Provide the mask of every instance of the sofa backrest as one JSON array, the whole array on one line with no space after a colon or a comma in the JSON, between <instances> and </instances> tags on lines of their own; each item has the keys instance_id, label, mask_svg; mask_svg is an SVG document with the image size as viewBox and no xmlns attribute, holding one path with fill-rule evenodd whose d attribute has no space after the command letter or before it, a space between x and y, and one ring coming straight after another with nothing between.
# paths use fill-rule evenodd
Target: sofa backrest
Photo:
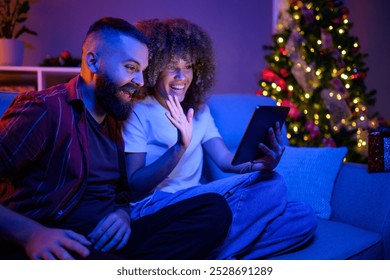
<instances>
[{"instance_id":1,"label":"sofa backrest","mask_svg":"<svg viewBox=\"0 0 390 280\"><path fill-rule=\"evenodd\" d=\"M17 95L19 93L11 92L6 92L0 91L0 118L9 106L12 101Z\"/></svg>"}]
</instances>

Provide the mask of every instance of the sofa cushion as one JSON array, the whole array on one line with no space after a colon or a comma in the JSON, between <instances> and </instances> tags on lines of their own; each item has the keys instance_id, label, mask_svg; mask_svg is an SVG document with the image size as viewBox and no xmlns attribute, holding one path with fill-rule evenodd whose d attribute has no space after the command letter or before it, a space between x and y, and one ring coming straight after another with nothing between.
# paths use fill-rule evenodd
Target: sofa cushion
<instances>
[{"instance_id":1,"label":"sofa cushion","mask_svg":"<svg viewBox=\"0 0 390 280\"><path fill-rule=\"evenodd\" d=\"M331 214L331 200L333 188L339 171L347 151L346 147L333 148L321 147L296 147L286 146L286 149L282 157L280 162L275 171L283 175L286 181L288 189L289 200L298 200L306 202L310 204L319 218L329 219Z\"/></svg>"},{"instance_id":2,"label":"sofa cushion","mask_svg":"<svg viewBox=\"0 0 390 280\"><path fill-rule=\"evenodd\" d=\"M369 173L367 164L363 164L346 162L341 169L336 182L332 198L332 212L331 219L335 221L347 223L352 225L381 233L384 241L385 255L385 259L390 259L390 173L386 172L378 173Z\"/></svg>"},{"instance_id":3,"label":"sofa cushion","mask_svg":"<svg viewBox=\"0 0 390 280\"><path fill-rule=\"evenodd\" d=\"M271 258L271 259L300 260L332 260L355 259L362 259L366 260L383 258L383 247L381 235L377 233L343 223L321 219L318 219L318 228L312 241L305 246L304 250L300 248L292 252Z\"/></svg>"}]
</instances>

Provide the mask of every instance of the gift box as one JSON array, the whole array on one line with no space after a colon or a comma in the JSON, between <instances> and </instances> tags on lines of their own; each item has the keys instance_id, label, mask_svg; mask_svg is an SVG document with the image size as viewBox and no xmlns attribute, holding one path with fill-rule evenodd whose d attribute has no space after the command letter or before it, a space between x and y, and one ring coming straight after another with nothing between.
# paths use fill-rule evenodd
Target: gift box
<instances>
[{"instance_id":1,"label":"gift box","mask_svg":"<svg viewBox=\"0 0 390 280\"><path fill-rule=\"evenodd\" d=\"M368 172L390 172L390 127L381 127L370 131L368 139Z\"/></svg>"}]
</instances>

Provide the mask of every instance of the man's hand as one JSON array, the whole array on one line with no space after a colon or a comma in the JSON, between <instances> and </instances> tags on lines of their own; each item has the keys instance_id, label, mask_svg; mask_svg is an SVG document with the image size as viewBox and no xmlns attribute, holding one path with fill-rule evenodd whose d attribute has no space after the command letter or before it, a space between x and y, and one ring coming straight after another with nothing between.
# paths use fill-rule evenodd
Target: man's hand
<instances>
[{"instance_id":1,"label":"man's hand","mask_svg":"<svg viewBox=\"0 0 390 280\"><path fill-rule=\"evenodd\" d=\"M273 170L278 164L285 149L282 138L282 135L279 122L275 123L275 130L269 127L269 132L270 148L260 142L259 147L264 153L266 155L262 157L251 162L251 171L256 171L264 169L267 170Z\"/></svg>"},{"instance_id":2,"label":"man's hand","mask_svg":"<svg viewBox=\"0 0 390 280\"><path fill-rule=\"evenodd\" d=\"M189 146L192 139L193 121L194 110L191 107L188 111L186 116L177 97L169 95L166 102L170 112L166 114L167 117L171 122L179 131L179 137L178 142L186 148Z\"/></svg>"},{"instance_id":3,"label":"man's hand","mask_svg":"<svg viewBox=\"0 0 390 280\"><path fill-rule=\"evenodd\" d=\"M94 229L88 236L92 243L95 249L105 252L113 250L118 250L124 247L128 241L131 232L130 225L130 218L128 212L127 214L125 210L120 209L108 215L100 221Z\"/></svg>"},{"instance_id":4,"label":"man's hand","mask_svg":"<svg viewBox=\"0 0 390 280\"><path fill-rule=\"evenodd\" d=\"M32 234L25 245L25 249L27 256L31 259L56 260L54 259L67 260L74 260L70 252L75 253L82 257L86 257L90 254L87 246L91 244L85 237L70 230L55 229L43 227L41 227Z\"/></svg>"}]
</instances>

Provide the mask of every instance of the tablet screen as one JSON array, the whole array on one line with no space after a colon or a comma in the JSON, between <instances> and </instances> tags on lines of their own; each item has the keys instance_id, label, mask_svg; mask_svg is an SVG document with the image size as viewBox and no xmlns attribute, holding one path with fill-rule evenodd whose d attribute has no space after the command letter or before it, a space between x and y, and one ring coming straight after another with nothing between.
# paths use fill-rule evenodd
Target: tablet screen
<instances>
[{"instance_id":1,"label":"tablet screen","mask_svg":"<svg viewBox=\"0 0 390 280\"><path fill-rule=\"evenodd\" d=\"M284 124L285 120L288 114L290 108L283 106L257 106L254 111L247 127L236 152L233 159L232 164L235 165L254 160L259 158L263 156L263 152L258 148L258 144L262 143L269 147L270 144L268 134L268 130L270 127L274 127L276 122L280 122L280 129Z\"/></svg>"}]
</instances>

